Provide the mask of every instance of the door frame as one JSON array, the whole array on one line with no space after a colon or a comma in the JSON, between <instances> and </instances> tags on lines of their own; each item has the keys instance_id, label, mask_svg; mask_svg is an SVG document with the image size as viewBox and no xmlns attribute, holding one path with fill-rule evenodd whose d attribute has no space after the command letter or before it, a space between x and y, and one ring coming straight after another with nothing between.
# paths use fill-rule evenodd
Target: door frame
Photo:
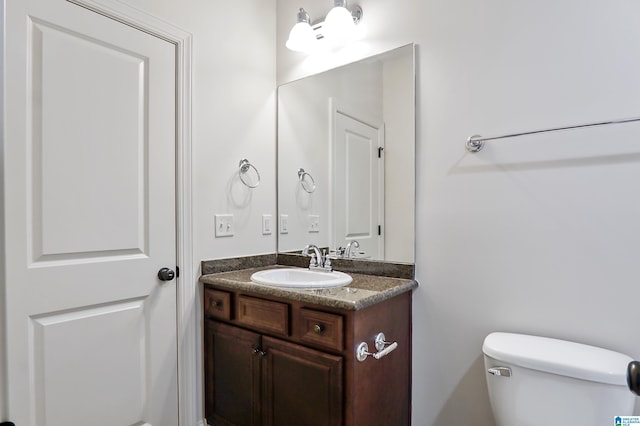
<instances>
[{"instance_id":1,"label":"door frame","mask_svg":"<svg viewBox=\"0 0 640 426\"><path fill-rule=\"evenodd\" d=\"M197 304L198 299L197 272L193 262L192 199L192 137L191 100L192 34L135 8L114 0L66 0L69 2L147 33L173 44L176 52L176 223L176 236L177 252L176 264L180 269L180 275L176 280L176 314L178 373L178 396L179 424L184 426L202 424L203 420L198 411L201 394L198 387L198 372L199 328ZM0 421L5 414L6 392L6 383L0 383ZM4 339L4 324L0 321L1 328L0 337ZM2 112L6 106L2 87ZM4 33L4 15L0 13L2 21L2 33ZM4 81L4 64L2 63L2 77ZM5 303L1 296L0 290L0 305ZM4 354L0 354L0 361L3 361ZM3 11L6 0L2 0ZM0 217L4 216L4 212L0 212Z\"/></svg>"}]
</instances>

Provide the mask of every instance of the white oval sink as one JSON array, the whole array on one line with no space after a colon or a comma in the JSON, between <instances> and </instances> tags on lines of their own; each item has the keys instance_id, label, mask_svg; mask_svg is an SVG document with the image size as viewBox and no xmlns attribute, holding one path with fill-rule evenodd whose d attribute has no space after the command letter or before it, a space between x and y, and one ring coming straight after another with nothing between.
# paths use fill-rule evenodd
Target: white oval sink
<instances>
[{"instance_id":1,"label":"white oval sink","mask_svg":"<svg viewBox=\"0 0 640 426\"><path fill-rule=\"evenodd\" d=\"M251 275L251 281L261 284L281 287L298 288L322 288L343 286L352 282L352 277L347 274L337 271L327 272L304 269L290 269L272 269L259 271Z\"/></svg>"}]
</instances>

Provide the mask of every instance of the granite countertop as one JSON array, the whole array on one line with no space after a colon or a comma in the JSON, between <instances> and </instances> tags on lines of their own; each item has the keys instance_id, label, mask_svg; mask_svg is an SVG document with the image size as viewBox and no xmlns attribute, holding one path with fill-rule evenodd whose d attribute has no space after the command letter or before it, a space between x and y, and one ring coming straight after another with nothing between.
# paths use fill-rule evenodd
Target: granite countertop
<instances>
[{"instance_id":1,"label":"granite countertop","mask_svg":"<svg viewBox=\"0 0 640 426\"><path fill-rule=\"evenodd\" d=\"M383 301L402 293L410 291L418 287L418 283L412 279L394 278L354 273L348 273L354 280L349 284L343 287L319 289L296 289L271 286L254 283L250 279L251 275L257 271L278 267L289 268L290 266L273 265L266 267L261 267L202 275L199 279L201 283L214 285L219 288L225 288L231 290L243 290L265 295L281 297L293 300L312 303L347 310L359 310Z\"/></svg>"}]
</instances>

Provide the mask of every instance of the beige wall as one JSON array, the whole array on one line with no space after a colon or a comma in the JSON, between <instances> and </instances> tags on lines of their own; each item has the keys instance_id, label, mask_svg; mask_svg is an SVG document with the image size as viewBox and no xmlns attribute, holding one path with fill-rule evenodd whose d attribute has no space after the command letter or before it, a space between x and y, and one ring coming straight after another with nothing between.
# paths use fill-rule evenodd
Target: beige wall
<instances>
[{"instance_id":1,"label":"beige wall","mask_svg":"<svg viewBox=\"0 0 640 426\"><path fill-rule=\"evenodd\" d=\"M489 135L640 115L639 98L640 57L636 55L640 29L636 22L640 4L626 0L601 1L413 0L360 0L368 33L358 52L332 59L338 63L412 42L418 44L416 265L420 287L414 294L413 331L413 419L415 425L492 425L481 355L482 339L491 331L500 330L538 334L598 345L640 358L635 301L640 297L637 266L640 255L640 204L635 183L640 176L640 123L527 137L490 143L480 154L467 154L463 144L473 134ZM282 83L332 65L329 60L321 65L283 47L298 7L306 7L313 18L326 13L332 2L277 0L278 83Z\"/></svg>"}]
</instances>

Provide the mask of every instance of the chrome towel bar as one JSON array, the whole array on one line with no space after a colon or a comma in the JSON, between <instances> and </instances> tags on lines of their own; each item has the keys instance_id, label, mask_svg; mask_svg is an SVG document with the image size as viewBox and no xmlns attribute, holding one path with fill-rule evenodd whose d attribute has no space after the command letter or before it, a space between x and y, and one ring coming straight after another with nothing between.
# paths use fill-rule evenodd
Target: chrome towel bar
<instances>
[{"instance_id":1,"label":"chrome towel bar","mask_svg":"<svg viewBox=\"0 0 640 426\"><path fill-rule=\"evenodd\" d=\"M489 137L484 137L477 135L470 136L466 141L465 146L468 151L472 153L476 153L482 149L485 141L488 141L501 139L521 136L542 133L583 128L604 125L626 123L640 121L640 117L632 117L634 118L629 118L582 124L539 130L515 133Z\"/></svg>"}]
</instances>

